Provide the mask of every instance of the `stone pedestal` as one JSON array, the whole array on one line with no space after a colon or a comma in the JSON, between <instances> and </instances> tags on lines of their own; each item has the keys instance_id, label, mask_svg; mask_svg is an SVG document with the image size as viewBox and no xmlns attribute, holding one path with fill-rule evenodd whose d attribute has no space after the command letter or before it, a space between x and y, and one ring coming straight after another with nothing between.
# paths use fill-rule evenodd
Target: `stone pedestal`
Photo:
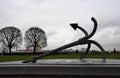
<instances>
[{"instance_id":1,"label":"stone pedestal","mask_svg":"<svg viewBox=\"0 0 120 78\"><path fill-rule=\"evenodd\" d=\"M53 60L38 60L37 63L27 63L23 64L22 61L10 62L6 62L0 63L0 78L11 78L9 77L16 78L107 78L120 77L120 60L111 60L109 59L105 61L107 62L102 62L102 60L100 59L85 59L81 61L77 59L71 59L73 60L67 59L55 59Z\"/></svg>"}]
</instances>

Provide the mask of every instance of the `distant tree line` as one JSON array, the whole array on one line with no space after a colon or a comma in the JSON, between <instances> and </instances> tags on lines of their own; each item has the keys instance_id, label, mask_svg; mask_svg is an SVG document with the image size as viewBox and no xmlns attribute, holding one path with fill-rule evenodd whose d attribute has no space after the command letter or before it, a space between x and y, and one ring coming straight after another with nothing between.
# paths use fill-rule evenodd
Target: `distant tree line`
<instances>
[{"instance_id":1,"label":"distant tree line","mask_svg":"<svg viewBox=\"0 0 120 78\"><path fill-rule=\"evenodd\" d=\"M22 39L23 41L21 30L15 27L11 26L9 27L7 27L0 29L0 48L3 53L6 51L8 51L10 53L12 52L12 48L13 49L20 47L22 43ZM25 37L24 39L25 41L25 45L27 49L32 49L34 53L35 53L37 49L40 49L47 46L47 38L46 34L41 28L37 27L33 27L29 28L25 33Z\"/></svg>"}]
</instances>

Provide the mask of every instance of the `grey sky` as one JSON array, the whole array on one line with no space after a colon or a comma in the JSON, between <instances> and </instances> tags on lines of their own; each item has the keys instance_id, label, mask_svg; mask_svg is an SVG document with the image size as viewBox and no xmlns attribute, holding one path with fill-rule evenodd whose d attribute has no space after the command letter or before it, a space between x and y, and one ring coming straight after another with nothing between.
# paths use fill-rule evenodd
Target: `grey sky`
<instances>
[{"instance_id":1,"label":"grey sky","mask_svg":"<svg viewBox=\"0 0 120 78\"><path fill-rule=\"evenodd\" d=\"M37 26L44 30L46 32L48 39L48 46L44 49L53 49L65 44L69 43L76 40L81 37L85 35L84 34L78 30L76 31L75 31L68 25L71 23L77 22L80 26L82 26L90 33L93 28L93 24L90 19L93 16L97 19L98 23L98 27L97 32L92 39L96 40L97 41L107 50L115 48L119 50L120 50L120 5L120 0L0 0L0 28L2 28L8 26L14 26L20 28L23 33L23 35L25 31L32 26ZM81 46L78 46L74 48L81 48ZM95 45L91 48L96 49Z\"/></svg>"}]
</instances>

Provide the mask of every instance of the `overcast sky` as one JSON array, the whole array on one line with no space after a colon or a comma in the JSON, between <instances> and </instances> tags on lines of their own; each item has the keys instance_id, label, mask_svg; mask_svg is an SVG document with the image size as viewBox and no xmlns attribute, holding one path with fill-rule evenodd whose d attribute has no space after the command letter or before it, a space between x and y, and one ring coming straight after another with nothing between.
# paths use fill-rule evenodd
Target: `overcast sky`
<instances>
[{"instance_id":1,"label":"overcast sky","mask_svg":"<svg viewBox=\"0 0 120 78\"><path fill-rule=\"evenodd\" d=\"M37 26L45 31L47 35L48 41L47 39L48 45L45 49L54 49L58 47L71 42L79 39L79 38L84 36L84 35L81 31L77 30L75 31L71 28L69 24L72 23L77 23L84 28L90 33L92 31L93 27L93 22L91 22L91 17L95 17L98 22L98 28L96 34L90 39L97 41L107 50L115 48L118 50L120 50L120 0L0 0L0 29L5 27L8 26L14 26L20 29L22 31L23 35L27 29L28 30L30 27ZM86 46L77 46L73 48L75 49L79 49ZM97 49L97 47L96 46L92 46L92 49Z\"/></svg>"}]
</instances>

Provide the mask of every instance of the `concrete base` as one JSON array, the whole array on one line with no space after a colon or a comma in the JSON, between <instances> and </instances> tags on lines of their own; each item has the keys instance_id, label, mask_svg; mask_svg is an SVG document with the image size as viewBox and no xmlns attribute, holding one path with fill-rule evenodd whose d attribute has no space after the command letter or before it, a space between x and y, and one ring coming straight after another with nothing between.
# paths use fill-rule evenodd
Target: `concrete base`
<instances>
[{"instance_id":1,"label":"concrete base","mask_svg":"<svg viewBox=\"0 0 120 78\"><path fill-rule=\"evenodd\" d=\"M56 59L52 60L38 60L37 63L27 63L23 64L22 61L10 62L6 62L0 63L0 78L4 77L9 78L9 77L16 78L16 77L18 78L22 78L26 77L31 78L69 78L67 77L78 78L76 77L81 78L79 77L84 78L102 78L100 77L105 78L107 78L120 77L120 60L117 60L107 59L106 62L102 62L102 60L100 59L86 59L79 61L81 60L75 59Z\"/></svg>"}]
</instances>

